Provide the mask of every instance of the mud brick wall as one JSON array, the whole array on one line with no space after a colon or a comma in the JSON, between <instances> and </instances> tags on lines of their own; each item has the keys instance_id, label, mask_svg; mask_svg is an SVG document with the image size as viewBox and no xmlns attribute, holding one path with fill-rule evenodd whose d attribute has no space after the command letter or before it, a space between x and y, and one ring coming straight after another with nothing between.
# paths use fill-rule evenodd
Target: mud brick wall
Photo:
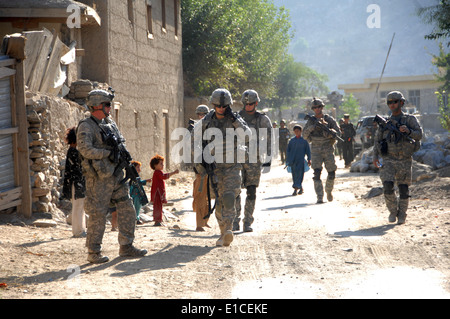
<instances>
[{"instance_id":1,"label":"mud brick wall","mask_svg":"<svg viewBox=\"0 0 450 319\"><path fill-rule=\"evenodd\" d=\"M66 153L68 148L64 140L66 129L77 125L79 121L84 118L87 114L84 107L74 102L56 97L41 94L37 93L27 92L26 96L27 118L29 123L28 134L30 154L30 175L32 190L32 209L33 213L48 213L57 218L59 217L64 218L64 214L58 207L60 203L59 199L62 186L62 171L64 170Z\"/></svg>"}]
</instances>

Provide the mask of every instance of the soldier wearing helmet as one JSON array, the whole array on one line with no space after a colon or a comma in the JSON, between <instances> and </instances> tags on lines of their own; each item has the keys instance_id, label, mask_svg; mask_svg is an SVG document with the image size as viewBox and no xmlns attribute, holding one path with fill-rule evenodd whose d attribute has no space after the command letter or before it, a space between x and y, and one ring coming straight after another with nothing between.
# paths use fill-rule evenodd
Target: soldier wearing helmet
<instances>
[{"instance_id":1,"label":"soldier wearing helmet","mask_svg":"<svg viewBox=\"0 0 450 319\"><path fill-rule=\"evenodd\" d=\"M238 161L238 149L240 149L239 140L230 135L230 131L239 134L239 129L244 131L246 135L251 136L251 132L247 125L239 115L233 112L231 108L233 101L230 92L225 89L221 88L215 90L210 97L210 102L213 109L201 120L196 124L193 131L194 137L194 156L196 153L195 149L198 149L201 158L194 158L194 166L198 173L202 175L206 175L205 162L214 162L207 168L212 168L213 172L209 173L209 177L217 182L217 196L215 202L215 213L219 226L221 234L216 243L217 246L229 246L234 238L232 230L233 220L236 214L235 205L236 199L240 193L241 178L240 173L241 165ZM203 138L209 133L213 135L212 141ZM205 157L205 153L210 151L213 159ZM196 136L201 136L201 141L196 141ZM227 143L227 137L234 139Z\"/></svg>"},{"instance_id":2,"label":"soldier wearing helmet","mask_svg":"<svg viewBox=\"0 0 450 319\"><path fill-rule=\"evenodd\" d=\"M419 122L415 116L403 113L402 108L406 100L401 92L397 91L392 91L387 96L387 104L392 113L387 121L397 128L400 133L390 130L385 126L380 125L376 133L374 143L374 153L373 162L375 166L380 167L380 178L383 184L385 202L389 212L388 222L405 223L406 219L409 202L409 186L412 181L412 157L415 151L419 150L423 132ZM398 187L399 199L395 193L395 183ZM383 161L383 165L379 165L381 157Z\"/></svg>"},{"instance_id":3,"label":"soldier wearing helmet","mask_svg":"<svg viewBox=\"0 0 450 319\"><path fill-rule=\"evenodd\" d=\"M243 228L244 232L250 232L254 230L250 227L254 220L253 216L256 199L256 190L259 185L262 168L266 174L270 169L271 161L272 125L270 120L265 114L258 111L256 109L260 100L258 93L254 90L246 90L243 94L241 100L244 106L239 114L252 130L251 140L246 140L248 152L254 152L254 154L247 154L245 163L242 163L242 168L241 172L242 178L242 187L246 189L246 196L244 210ZM241 199L240 194L236 201L236 216L233 225L233 230L236 231L240 229ZM249 146L251 142L254 147Z\"/></svg>"},{"instance_id":4,"label":"soldier wearing helmet","mask_svg":"<svg viewBox=\"0 0 450 319\"><path fill-rule=\"evenodd\" d=\"M147 251L138 249L133 246L136 218L135 210L129 192L128 184L121 183L125 175L123 170L116 171L117 164L113 163L114 149L105 143L105 139L108 134L112 134L118 140L125 141L113 120L109 118L111 106L114 96L113 92L108 92L104 90L94 90L89 93L87 105L91 113L90 117L80 121L77 130L78 149L82 157L83 172L86 178L86 189L85 210L89 217L87 231L86 245L88 249L88 261L92 263L100 263L107 262L109 258L101 254L101 246L104 233L108 208L111 202L117 208L119 219L119 233L118 237L120 246L119 255L137 257L146 255Z\"/></svg>"},{"instance_id":5,"label":"soldier wearing helmet","mask_svg":"<svg viewBox=\"0 0 450 319\"><path fill-rule=\"evenodd\" d=\"M333 199L332 192L334 185L336 166L334 154L335 150L334 146L336 141L333 136L320 128L316 124L317 121L326 126L337 134L339 134L340 130L335 120L332 116L323 113L324 102L320 99L313 98L311 102L311 108L314 112L314 118L309 118L304 128L303 135L306 140L311 143L311 166L314 171L313 182L314 180L314 186L317 197L317 203L323 203L324 190L320 176L324 165L328 173L325 185L325 191L327 195L327 200L332 201Z\"/></svg>"},{"instance_id":6,"label":"soldier wearing helmet","mask_svg":"<svg viewBox=\"0 0 450 319\"><path fill-rule=\"evenodd\" d=\"M199 105L196 109L195 113L197 114L198 118L199 119L203 118L209 111L209 110L208 106L204 105Z\"/></svg>"}]
</instances>

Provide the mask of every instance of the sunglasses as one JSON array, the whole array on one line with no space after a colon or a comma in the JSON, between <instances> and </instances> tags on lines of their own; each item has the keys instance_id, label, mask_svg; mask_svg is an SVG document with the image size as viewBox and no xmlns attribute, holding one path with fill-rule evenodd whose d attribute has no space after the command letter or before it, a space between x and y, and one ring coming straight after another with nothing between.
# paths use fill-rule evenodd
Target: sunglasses
<instances>
[{"instance_id":1,"label":"sunglasses","mask_svg":"<svg viewBox=\"0 0 450 319\"><path fill-rule=\"evenodd\" d=\"M322 106L313 106L312 109L317 109L322 108Z\"/></svg>"},{"instance_id":2,"label":"sunglasses","mask_svg":"<svg viewBox=\"0 0 450 319\"><path fill-rule=\"evenodd\" d=\"M214 105L215 108L226 108L230 105Z\"/></svg>"},{"instance_id":3,"label":"sunglasses","mask_svg":"<svg viewBox=\"0 0 450 319\"><path fill-rule=\"evenodd\" d=\"M252 102L254 103L246 103L245 105L247 106L248 105L252 106L256 104L256 102Z\"/></svg>"},{"instance_id":4,"label":"sunglasses","mask_svg":"<svg viewBox=\"0 0 450 319\"><path fill-rule=\"evenodd\" d=\"M389 100L391 101L387 101L388 106L389 105L391 104L395 104L399 103L399 100Z\"/></svg>"},{"instance_id":5,"label":"sunglasses","mask_svg":"<svg viewBox=\"0 0 450 319\"><path fill-rule=\"evenodd\" d=\"M106 102L101 104L104 105L106 107L111 107L111 103L110 102Z\"/></svg>"}]
</instances>

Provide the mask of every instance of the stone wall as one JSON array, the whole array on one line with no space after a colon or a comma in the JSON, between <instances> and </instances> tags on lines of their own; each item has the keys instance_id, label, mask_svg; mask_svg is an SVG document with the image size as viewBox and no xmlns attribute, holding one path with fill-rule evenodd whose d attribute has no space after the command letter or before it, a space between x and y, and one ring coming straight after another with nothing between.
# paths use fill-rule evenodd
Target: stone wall
<instances>
[{"instance_id":1,"label":"stone wall","mask_svg":"<svg viewBox=\"0 0 450 319\"><path fill-rule=\"evenodd\" d=\"M77 125L79 121L87 115L84 107L74 102L51 96L31 92L27 91L26 96L27 117L29 124L28 133L29 137L30 159L30 175L32 191L32 209L33 213L40 213L49 214L49 217L64 217L61 211L58 207L60 194L62 187L62 171L64 170L66 154L68 147L65 143L65 135L66 129Z\"/></svg>"}]
</instances>

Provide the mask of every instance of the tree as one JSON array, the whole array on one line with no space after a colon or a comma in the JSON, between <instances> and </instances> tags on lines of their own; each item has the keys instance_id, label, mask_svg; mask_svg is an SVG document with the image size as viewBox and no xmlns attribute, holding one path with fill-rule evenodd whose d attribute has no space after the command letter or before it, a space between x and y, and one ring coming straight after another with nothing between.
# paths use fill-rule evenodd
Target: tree
<instances>
[{"instance_id":1,"label":"tree","mask_svg":"<svg viewBox=\"0 0 450 319\"><path fill-rule=\"evenodd\" d=\"M269 0L185 0L181 1L182 11L183 35L183 62L185 85L187 89L187 94L198 95L209 95L215 88L222 87L229 89L232 94L241 93L246 89L251 88L256 90L263 96L270 96L274 94L275 90L274 80L277 74L279 65L284 58L291 38L289 14L283 7L278 8Z\"/></svg>"},{"instance_id":2,"label":"tree","mask_svg":"<svg viewBox=\"0 0 450 319\"><path fill-rule=\"evenodd\" d=\"M339 118L343 117L344 114L349 114L352 121L357 121L359 117L360 113L360 106L357 100L357 99L354 98L353 94L347 95L349 96L344 97L344 101L341 106L340 109L340 113L343 113L341 114L337 114L338 119Z\"/></svg>"},{"instance_id":3,"label":"tree","mask_svg":"<svg viewBox=\"0 0 450 319\"><path fill-rule=\"evenodd\" d=\"M285 59L280 63L277 76L275 82L276 93L267 101L270 106L276 108L293 103L297 98L308 96L319 96L328 92L329 90L325 83L328 79L327 75L322 75L300 62L294 61L293 55L286 55Z\"/></svg>"},{"instance_id":4,"label":"tree","mask_svg":"<svg viewBox=\"0 0 450 319\"><path fill-rule=\"evenodd\" d=\"M433 32L425 36L425 38L430 39L445 39L449 40L446 45L450 47L450 0L440 0L439 4L421 8L417 12L419 16L423 18L426 23L434 25Z\"/></svg>"}]
</instances>

